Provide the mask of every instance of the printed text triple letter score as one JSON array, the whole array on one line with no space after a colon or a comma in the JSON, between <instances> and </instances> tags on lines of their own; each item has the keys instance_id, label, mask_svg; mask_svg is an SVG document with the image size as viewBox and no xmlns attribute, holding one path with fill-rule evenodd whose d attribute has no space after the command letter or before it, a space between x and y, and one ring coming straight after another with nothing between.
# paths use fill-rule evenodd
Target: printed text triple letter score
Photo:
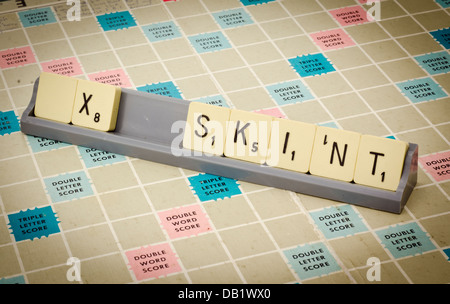
<instances>
[{"instance_id":1,"label":"printed text triple letter score","mask_svg":"<svg viewBox=\"0 0 450 304\"><path fill-rule=\"evenodd\" d=\"M198 102L192 102L189 108L183 142L183 147L189 149L203 152L210 155L223 156L246 161L319 176L393 191L397 189L403 168L404 159L409 146L406 142L325 127L284 119L274 118L270 116L209 105Z\"/></svg>"}]
</instances>

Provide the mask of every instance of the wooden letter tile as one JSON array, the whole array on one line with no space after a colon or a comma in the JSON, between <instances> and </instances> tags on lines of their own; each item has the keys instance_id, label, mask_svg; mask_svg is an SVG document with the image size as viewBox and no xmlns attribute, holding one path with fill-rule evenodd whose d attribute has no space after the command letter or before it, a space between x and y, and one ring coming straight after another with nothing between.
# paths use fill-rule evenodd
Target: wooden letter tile
<instances>
[{"instance_id":1,"label":"wooden letter tile","mask_svg":"<svg viewBox=\"0 0 450 304\"><path fill-rule=\"evenodd\" d=\"M226 125L230 115L230 109L198 102L191 102L189 108L185 131L183 141L183 147L189 149L204 152L210 154L221 156L223 155L226 130Z\"/></svg>"},{"instance_id":2,"label":"wooden letter tile","mask_svg":"<svg viewBox=\"0 0 450 304\"><path fill-rule=\"evenodd\" d=\"M121 93L120 87L84 80L79 80L78 83L72 118L72 123L75 125L94 129L102 131L111 131L115 129Z\"/></svg>"},{"instance_id":3,"label":"wooden letter tile","mask_svg":"<svg viewBox=\"0 0 450 304\"><path fill-rule=\"evenodd\" d=\"M353 180L354 173L357 156L361 134L354 132L325 127L318 127L316 133L310 167L310 173L314 175L350 182Z\"/></svg>"},{"instance_id":4,"label":"wooden letter tile","mask_svg":"<svg viewBox=\"0 0 450 304\"><path fill-rule=\"evenodd\" d=\"M275 118L272 123L272 126L269 149L269 154L266 161L268 165L304 173L308 172L310 163L316 129L315 125L297 121Z\"/></svg>"},{"instance_id":5,"label":"wooden letter tile","mask_svg":"<svg viewBox=\"0 0 450 304\"><path fill-rule=\"evenodd\" d=\"M356 168L354 178L355 183L380 188L387 190L395 191L398 186L403 168L404 161L407 150L409 146L407 142L368 135L362 135L358 154Z\"/></svg>"},{"instance_id":6,"label":"wooden letter tile","mask_svg":"<svg viewBox=\"0 0 450 304\"><path fill-rule=\"evenodd\" d=\"M34 109L35 116L42 118L70 124L71 120L78 79L51 73L42 72L40 76L38 89L36 98L35 111Z\"/></svg>"},{"instance_id":7,"label":"wooden letter tile","mask_svg":"<svg viewBox=\"0 0 450 304\"><path fill-rule=\"evenodd\" d=\"M233 109L230 116L226 139L225 150L225 156L232 158L243 160L260 164L263 164L266 160L269 142L271 123L273 118L271 116Z\"/></svg>"}]
</instances>

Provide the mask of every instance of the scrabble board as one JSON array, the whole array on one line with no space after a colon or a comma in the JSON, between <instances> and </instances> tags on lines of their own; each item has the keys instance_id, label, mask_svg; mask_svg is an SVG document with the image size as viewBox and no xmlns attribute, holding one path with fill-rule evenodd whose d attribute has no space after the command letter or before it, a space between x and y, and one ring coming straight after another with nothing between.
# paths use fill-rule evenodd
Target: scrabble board
<instances>
[{"instance_id":1,"label":"scrabble board","mask_svg":"<svg viewBox=\"0 0 450 304\"><path fill-rule=\"evenodd\" d=\"M284 283L450 283L450 118L450 2L446 0L388 0L380 1L350 0L122 0L42 1L0 1L0 284L19 283ZM418 182L402 213L394 214L158 163L45 138L20 133L20 117L30 101L35 81L42 71L108 84L124 88L235 109L419 144Z\"/></svg>"}]
</instances>

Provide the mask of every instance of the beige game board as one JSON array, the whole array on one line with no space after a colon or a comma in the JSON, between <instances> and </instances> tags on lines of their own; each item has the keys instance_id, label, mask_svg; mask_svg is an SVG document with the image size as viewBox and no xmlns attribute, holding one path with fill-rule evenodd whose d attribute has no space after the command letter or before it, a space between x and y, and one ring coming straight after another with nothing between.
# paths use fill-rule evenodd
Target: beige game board
<instances>
[{"instance_id":1,"label":"beige game board","mask_svg":"<svg viewBox=\"0 0 450 304\"><path fill-rule=\"evenodd\" d=\"M450 96L450 2L446 0L389 0L381 1L347 0L140 0L38 1L0 1L0 283L370 283L450 283ZM403 212L398 215L179 168L20 133L20 117L30 100L34 82L42 70L142 91L233 108L419 144L418 182Z\"/></svg>"}]
</instances>

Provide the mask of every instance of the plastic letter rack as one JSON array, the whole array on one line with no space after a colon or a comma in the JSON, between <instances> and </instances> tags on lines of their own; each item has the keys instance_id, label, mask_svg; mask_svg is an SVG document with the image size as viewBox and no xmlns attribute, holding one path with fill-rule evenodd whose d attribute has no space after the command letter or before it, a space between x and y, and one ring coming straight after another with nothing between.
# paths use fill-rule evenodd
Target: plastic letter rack
<instances>
[{"instance_id":1,"label":"plastic letter rack","mask_svg":"<svg viewBox=\"0 0 450 304\"><path fill-rule=\"evenodd\" d=\"M91 115L88 127L51 119L42 118L35 116L35 108L40 78L35 82L31 101L21 117L21 131L27 134L43 137L147 160L249 182L288 190L309 195L400 214L417 181L418 144L408 143L404 145L406 151L403 166L397 166L400 179L395 191L387 190L346 181L306 173L298 172L280 167L258 163L190 149L183 148L183 142L190 103L189 101L122 88L118 111L113 111L117 117L114 128L107 127L110 131L100 131L90 127L95 124L101 114L101 120L105 116L103 108L97 112L93 102L95 95L90 99L89 94L82 95L78 108L73 109L73 115L87 115L89 110ZM331 132L321 138L316 138L323 127L317 127L315 146L322 145L331 151L332 159L335 163L343 162L346 152L356 162L355 146L350 140L348 146L338 139L334 140ZM371 181L376 162L380 163L384 156L383 153L373 152L372 138L366 138L364 146L369 164L364 169L367 174L360 174L362 181ZM287 157L295 158L286 144L289 136L295 136L292 127L288 125L279 141ZM247 124L241 123L234 134L235 142L243 142ZM352 142L358 140L358 135L350 134ZM205 141L214 144L214 138ZM382 182L386 176L381 171ZM249 117L255 117L252 112ZM286 158L283 162L290 161Z\"/></svg>"}]
</instances>

